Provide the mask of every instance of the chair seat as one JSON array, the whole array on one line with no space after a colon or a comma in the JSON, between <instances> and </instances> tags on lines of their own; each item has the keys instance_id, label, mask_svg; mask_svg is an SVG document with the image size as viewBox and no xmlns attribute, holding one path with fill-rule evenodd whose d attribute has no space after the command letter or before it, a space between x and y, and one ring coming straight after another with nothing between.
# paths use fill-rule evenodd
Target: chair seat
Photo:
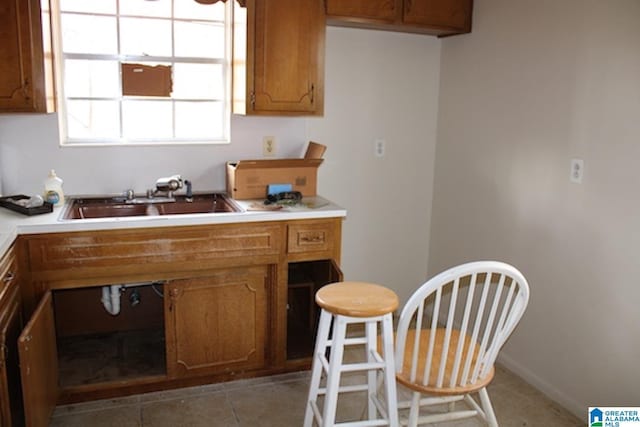
<instances>
[{"instance_id":1,"label":"chair seat","mask_svg":"<svg viewBox=\"0 0 640 427\"><path fill-rule=\"evenodd\" d=\"M411 381L411 372L413 349L415 338L416 329L408 329L402 371L396 373L396 377L399 382L410 389L427 394L448 395L455 395L473 392L483 388L490 383L494 376L495 371L493 365L485 378L479 378L475 383L459 384L463 372L458 372L454 386L449 386L453 375L452 368L456 351L461 333L457 330L452 330L444 375L443 386L439 388L436 384L439 372L441 356L445 338L445 328L437 328L436 332L431 371L428 382L424 382L424 370L427 357L427 351L431 329L421 330L419 340L420 350L418 354L416 377L415 381ZM475 365L477 355L479 351L479 345L472 342L471 338L465 334L463 352L463 367L470 347L473 344L474 352L471 362L471 366Z\"/></svg>"}]
</instances>

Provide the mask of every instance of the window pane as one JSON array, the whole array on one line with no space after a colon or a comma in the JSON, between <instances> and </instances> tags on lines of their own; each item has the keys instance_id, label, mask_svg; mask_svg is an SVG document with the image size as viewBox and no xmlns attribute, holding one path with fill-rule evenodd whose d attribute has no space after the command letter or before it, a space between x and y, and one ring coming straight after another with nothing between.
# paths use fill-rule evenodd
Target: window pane
<instances>
[{"instance_id":1,"label":"window pane","mask_svg":"<svg viewBox=\"0 0 640 427\"><path fill-rule=\"evenodd\" d=\"M151 19L121 18L120 22L121 40L121 53L129 55L171 56L171 22L167 20Z\"/></svg>"},{"instance_id":2,"label":"window pane","mask_svg":"<svg viewBox=\"0 0 640 427\"><path fill-rule=\"evenodd\" d=\"M117 101L67 101L68 131L68 136L73 139L82 138L88 139L101 138L117 139L119 136L119 110Z\"/></svg>"},{"instance_id":3,"label":"window pane","mask_svg":"<svg viewBox=\"0 0 640 427\"><path fill-rule=\"evenodd\" d=\"M180 138L213 139L223 139L223 103L219 102L176 102L175 106L176 110L176 137Z\"/></svg>"},{"instance_id":4,"label":"window pane","mask_svg":"<svg viewBox=\"0 0 640 427\"><path fill-rule=\"evenodd\" d=\"M116 19L112 17L93 16L70 14L62 14L62 38L63 52L70 53L113 54L117 54L117 38Z\"/></svg>"},{"instance_id":5,"label":"window pane","mask_svg":"<svg viewBox=\"0 0 640 427\"><path fill-rule=\"evenodd\" d=\"M222 99L224 94L223 79L223 67L219 64L189 64L177 63L174 65L173 98L192 99Z\"/></svg>"},{"instance_id":6,"label":"window pane","mask_svg":"<svg viewBox=\"0 0 640 427\"><path fill-rule=\"evenodd\" d=\"M119 69L117 61L90 60L65 60L65 84L64 88L66 97L118 97L120 92L119 87Z\"/></svg>"},{"instance_id":7,"label":"window pane","mask_svg":"<svg viewBox=\"0 0 640 427\"><path fill-rule=\"evenodd\" d=\"M148 101L123 101L123 133L125 138L132 139L173 138L172 125L172 102Z\"/></svg>"},{"instance_id":8,"label":"window pane","mask_svg":"<svg viewBox=\"0 0 640 427\"><path fill-rule=\"evenodd\" d=\"M194 1L177 0L179 1L175 1L175 17L183 19L216 20L223 21L225 17L225 5L222 1L211 5L200 4Z\"/></svg>"},{"instance_id":9,"label":"window pane","mask_svg":"<svg viewBox=\"0 0 640 427\"><path fill-rule=\"evenodd\" d=\"M175 22L175 56L184 57L219 58L223 58L224 54L224 28L222 24L212 23L180 22Z\"/></svg>"},{"instance_id":10,"label":"window pane","mask_svg":"<svg viewBox=\"0 0 640 427\"><path fill-rule=\"evenodd\" d=\"M60 7L61 11L69 11L93 13L99 13L116 14L116 0L93 0L89 1L85 0L60 0Z\"/></svg>"},{"instance_id":11,"label":"window pane","mask_svg":"<svg viewBox=\"0 0 640 427\"><path fill-rule=\"evenodd\" d=\"M171 0L152 0L154 1L146 0L120 0L120 14L123 15L150 16L148 17L164 17L171 18ZM183 3L185 0L177 0L178 3Z\"/></svg>"}]
</instances>

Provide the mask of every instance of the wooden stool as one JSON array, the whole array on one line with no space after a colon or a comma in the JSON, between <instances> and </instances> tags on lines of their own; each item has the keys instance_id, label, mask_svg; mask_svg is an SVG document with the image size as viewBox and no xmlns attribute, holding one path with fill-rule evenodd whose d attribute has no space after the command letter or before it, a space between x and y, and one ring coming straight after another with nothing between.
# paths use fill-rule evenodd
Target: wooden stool
<instances>
[{"instance_id":1,"label":"wooden stool","mask_svg":"<svg viewBox=\"0 0 640 427\"><path fill-rule=\"evenodd\" d=\"M314 418L321 427L340 425L335 423L338 393L366 391L368 395L367 403L368 421L343 423L352 426L398 426L398 420L394 358L392 314L399 304L397 295L392 291L382 286L363 282L339 282L322 287L316 294L315 300L321 308L321 313L313 359L312 375L304 423L304 427L312 427ZM343 364L344 345L365 345L366 362ZM367 371L367 383L360 385L340 386L341 372ZM346 337L347 324L363 323L365 327L364 337ZM386 407L382 405L377 395L377 375L382 372L386 401ZM384 358L377 350L378 321L382 327L381 342ZM325 395L322 415L317 404L318 395ZM320 384L323 370L326 374L326 387L321 389ZM331 358L327 361L327 349Z\"/></svg>"}]
</instances>

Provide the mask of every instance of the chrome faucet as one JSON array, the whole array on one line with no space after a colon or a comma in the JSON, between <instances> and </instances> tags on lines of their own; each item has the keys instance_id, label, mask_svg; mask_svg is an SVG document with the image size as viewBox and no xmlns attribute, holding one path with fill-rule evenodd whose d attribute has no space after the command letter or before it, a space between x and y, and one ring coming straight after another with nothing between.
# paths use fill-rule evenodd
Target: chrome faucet
<instances>
[{"instance_id":1,"label":"chrome faucet","mask_svg":"<svg viewBox=\"0 0 640 427\"><path fill-rule=\"evenodd\" d=\"M180 174L161 178L157 179L155 186L157 187L153 193L154 197L157 193L161 192L165 193L167 198L173 198L173 192L182 188L183 188L184 183L182 178Z\"/></svg>"}]
</instances>

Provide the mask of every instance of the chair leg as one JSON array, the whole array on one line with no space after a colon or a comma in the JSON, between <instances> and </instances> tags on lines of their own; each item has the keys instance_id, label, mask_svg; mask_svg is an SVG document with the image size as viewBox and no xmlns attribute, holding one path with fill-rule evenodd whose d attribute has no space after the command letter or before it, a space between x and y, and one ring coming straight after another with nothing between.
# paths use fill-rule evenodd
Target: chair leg
<instances>
[{"instance_id":1,"label":"chair leg","mask_svg":"<svg viewBox=\"0 0 640 427\"><path fill-rule=\"evenodd\" d=\"M318 328L316 345L314 350L312 374L303 427L312 427L314 418L314 415L312 407L312 402L316 402L318 397L323 367L321 360L325 355L328 341L332 318L331 314L323 310L322 310Z\"/></svg>"},{"instance_id":2,"label":"chair leg","mask_svg":"<svg viewBox=\"0 0 640 427\"><path fill-rule=\"evenodd\" d=\"M479 390L479 396L481 401L482 407L486 417L488 425L491 427L498 427L498 423L490 400L486 387Z\"/></svg>"},{"instance_id":3,"label":"chair leg","mask_svg":"<svg viewBox=\"0 0 640 427\"><path fill-rule=\"evenodd\" d=\"M408 423L408 427L417 427L417 425L420 409L420 402L421 394L418 392L413 392Z\"/></svg>"}]
</instances>

